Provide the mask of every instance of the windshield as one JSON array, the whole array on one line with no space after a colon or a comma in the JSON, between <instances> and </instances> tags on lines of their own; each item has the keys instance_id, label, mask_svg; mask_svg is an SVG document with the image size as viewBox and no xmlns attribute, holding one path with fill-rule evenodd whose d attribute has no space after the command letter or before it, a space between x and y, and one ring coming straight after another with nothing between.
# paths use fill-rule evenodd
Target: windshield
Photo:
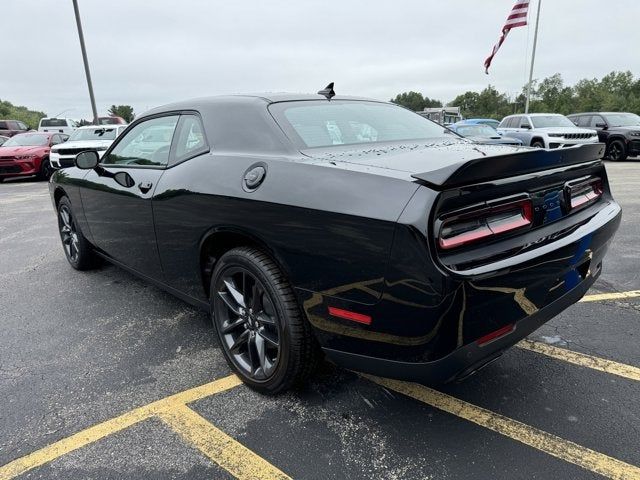
<instances>
[{"instance_id":1,"label":"windshield","mask_svg":"<svg viewBox=\"0 0 640 480\"><path fill-rule=\"evenodd\" d=\"M49 136L44 134L20 134L12 137L8 140L2 145L3 147L18 146L47 146L49 143Z\"/></svg>"},{"instance_id":2,"label":"windshield","mask_svg":"<svg viewBox=\"0 0 640 480\"><path fill-rule=\"evenodd\" d=\"M300 148L325 147L339 145L374 143L393 141L423 140L444 136L446 131L443 127L399 106L381 103L360 101L331 101L320 100L316 101L283 102L271 105L270 110L282 128Z\"/></svg>"},{"instance_id":3,"label":"windshield","mask_svg":"<svg viewBox=\"0 0 640 480\"><path fill-rule=\"evenodd\" d=\"M538 116L532 116L531 119L534 128L557 127L569 127L576 128L575 124L565 117L561 115L542 115Z\"/></svg>"},{"instance_id":4,"label":"windshield","mask_svg":"<svg viewBox=\"0 0 640 480\"><path fill-rule=\"evenodd\" d=\"M640 126L640 116L630 113L621 113L619 114L610 114L606 115L606 119L610 127L631 126Z\"/></svg>"},{"instance_id":5,"label":"windshield","mask_svg":"<svg viewBox=\"0 0 640 480\"><path fill-rule=\"evenodd\" d=\"M476 125L468 125L460 126L456 127L455 132L464 137L475 136L479 136L488 137L497 135L497 131L493 128L487 125L480 124Z\"/></svg>"},{"instance_id":6,"label":"windshield","mask_svg":"<svg viewBox=\"0 0 640 480\"><path fill-rule=\"evenodd\" d=\"M77 141L100 140L112 140L116 138L116 128L92 128L86 129L82 128L84 129L79 129L73 132L68 141Z\"/></svg>"}]
</instances>

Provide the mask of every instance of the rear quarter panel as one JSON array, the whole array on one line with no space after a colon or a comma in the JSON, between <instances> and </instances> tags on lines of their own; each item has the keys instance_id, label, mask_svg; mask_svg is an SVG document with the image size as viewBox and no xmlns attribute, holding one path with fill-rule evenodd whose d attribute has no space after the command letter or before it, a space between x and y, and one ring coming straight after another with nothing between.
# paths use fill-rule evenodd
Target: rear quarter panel
<instances>
[{"instance_id":1,"label":"rear quarter panel","mask_svg":"<svg viewBox=\"0 0 640 480\"><path fill-rule=\"evenodd\" d=\"M312 165L291 159L268 157L205 154L167 170L158 184L153 201L153 208L159 249L167 283L195 298L206 299L200 272L200 246L209 233L225 231L242 233L264 246L284 270L294 287L300 291L323 292L361 303L373 303L381 297L381 290L357 288L360 283L375 280L382 284L393 238L395 222L418 186L414 183L382 176ZM243 189L243 174L258 161L267 167L265 181L256 191L248 192Z\"/></svg>"}]
</instances>

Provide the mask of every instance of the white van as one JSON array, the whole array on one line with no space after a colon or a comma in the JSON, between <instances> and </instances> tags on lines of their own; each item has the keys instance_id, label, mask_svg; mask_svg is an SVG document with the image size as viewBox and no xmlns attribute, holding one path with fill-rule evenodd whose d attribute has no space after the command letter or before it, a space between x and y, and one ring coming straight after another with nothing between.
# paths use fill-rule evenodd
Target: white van
<instances>
[{"instance_id":1,"label":"white van","mask_svg":"<svg viewBox=\"0 0 640 480\"><path fill-rule=\"evenodd\" d=\"M74 120L66 118L41 118L38 129L39 132L46 132L63 133L69 135L75 131L78 127L77 123Z\"/></svg>"}]
</instances>

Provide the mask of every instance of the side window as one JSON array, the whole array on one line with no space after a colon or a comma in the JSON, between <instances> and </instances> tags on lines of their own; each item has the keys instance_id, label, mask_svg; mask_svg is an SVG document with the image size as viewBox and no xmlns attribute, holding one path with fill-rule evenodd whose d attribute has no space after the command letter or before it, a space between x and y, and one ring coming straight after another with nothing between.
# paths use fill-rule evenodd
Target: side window
<instances>
[{"instance_id":1,"label":"side window","mask_svg":"<svg viewBox=\"0 0 640 480\"><path fill-rule=\"evenodd\" d=\"M208 151L209 150L200 118L196 115L187 114L181 116L175 143L175 160L171 163L175 163Z\"/></svg>"},{"instance_id":2,"label":"side window","mask_svg":"<svg viewBox=\"0 0 640 480\"><path fill-rule=\"evenodd\" d=\"M51 144L52 146L61 143L61 140L59 135L53 135L51 138Z\"/></svg>"},{"instance_id":3,"label":"side window","mask_svg":"<svg viewBox=\"0 0 640 480\"><path fill-rule=\"evenodd\" d=\"M21 122L17 122L19 126L20 129L24 130L28 130L28 128L25 124Z\"/></svg>"},{"instance_id":4,"label":"side window","mask_svg":"<svg viewBox=\"0 0 640 480\"><path fill-rule=\"evenodd\" d=\"M508 126L508 128L518 128L520 120L520 118L521 117L517 116L509 119Z\"/></svg>"},{"instance_id":5,"label":"side window","mask_svg":"<svg viewBox=\"0 0 640 480\"><path fill-rule=\"evenodd\" d=\"M584 115L578 117L576 122L575 122L577 126L581 127L585 127L589 125L590 122L592 117L587 115L588 116L584 116Z\"/></svg>"},{"instance_id":6,"label":"side window","mask_svg":"<svg viewBox=\"0 0 640 480\"><path fill-rule=\"evenodd\" d=\"M8 130L9 129L7 123L8 122L4 122L0 121L0 129L4 130Z\"/></svg>"},{"instance_id":7,"label":"side window","mask_svg":"<svg viewBox=\"0 0 640 480\"><path fill-rule=\"evenodd\" d=\"M595 115L591 117L591 121L589 123L589 127L596 128L602 128L602 125L606 123L602 117L598 115Z\"/></svg>"},{"instance_id":8,"label":"side window","mask_svg":"<svg viewBox=\"0 0 640 480\"><path fill-rule=\"evenodd\" d=\"M141 122L128 132L102 161L103 164L132 165L166 166L168 162L171 144L179 117L178 115L173 115L155 118Z\"/></svg>"},{"instance_id":9,"label":"side window","mask_svg":"<svg viewBox=\"0 0 640 480\"><path fill-rule=\"evenodd\" d=\"M530 129L531 127L531 125L529 121L529 118L525 116L521 116L523 117L520 117L519 128L523 128Z\"/></svg>"}]
</instances>

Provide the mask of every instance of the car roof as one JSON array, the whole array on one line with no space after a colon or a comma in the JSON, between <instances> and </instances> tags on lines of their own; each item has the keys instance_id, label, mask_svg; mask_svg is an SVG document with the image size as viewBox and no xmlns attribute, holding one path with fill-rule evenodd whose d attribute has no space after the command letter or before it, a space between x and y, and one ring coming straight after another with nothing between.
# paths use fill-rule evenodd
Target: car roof
<instances>
[{"instance_id":1,"label":"car roof","mask_svg":"<svg viewBox=\"0 0 640 480\"><path fill-rule=\"evenodd\" d=\"M205 97L191 99L160 106L143 113L140 117L177 110L189 110L199 107L213 106L217 104L226 104L235 103L242 104L253 103L257 101L262 101L268 104L280 102L299 101L326 100L324 96L317 94L285 93L272 93L261 93L239 94L225 95ZM367 101L382 103L388 103L379 100L363 97L336 95L332 100L344 100Z\"/></svg>"},{"instance_id":2,"label":"car roof","mask_svg":"<svg viewBox=\"0 0 640 480\"><path fill-rule=\"evenodd\" d=\"M632 114L632 112L581 112L577 113L574 113L567 116L586 115L592 115L596 114L600 115L619 114Z\"/></svg>"},{"instance_id":3,"label":"car roof","mask_svg":"<svg viewBox=\"0 0 640 480\"><path fill-rule=\"evenodd\" d=\"M85 129L93 129L100 128L105 129L123 127L129 126L126 124L106 124L104 125L84 125L77 128L78 130Z\"/></svg>"},{"instance_id":4,"label":"car roof","mask_svg":"<svg viewBox=\"0 0 640 480\"><path fill-rule=\"evenodd\" d=\"M54 135L59 134L66 135L66 134L58 132L48 132L32 131L28 131L16 135L13 137L18 136L23 136L40 135L44 135L50 137Z\"/></svg>"}]
</instances>

